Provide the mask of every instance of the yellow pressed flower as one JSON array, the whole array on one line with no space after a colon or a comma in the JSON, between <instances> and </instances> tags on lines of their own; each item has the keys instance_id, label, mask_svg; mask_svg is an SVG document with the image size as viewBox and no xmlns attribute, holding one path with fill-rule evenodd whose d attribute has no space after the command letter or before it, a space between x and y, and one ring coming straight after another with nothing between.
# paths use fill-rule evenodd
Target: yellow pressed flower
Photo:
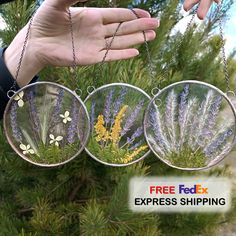
<instances>
[{"instance_id":1,"label":"yellow pressed flower","mask_svg":"<svg viewBox=\"0 0 236 236\"><path fill-rule=\"evenodd\" d=\"M126 164L131 161L134 159L132 158L134 158L143 151L147 149L148 147L149 146L146 145L142 146L137 149L136 149L130 154L125 155L125 158L121 161L125 164Z\"/></svg>"},{"instance_id":2,"label":"yellow pressed flower","mask_svg":"<svg viewBox=\"0 0 236 236\"><path fill-rule=\"evenodd\" d=\"M111 131L111 137L110 137L112 141L112 142L116 146L120 139L120 133L122 128L121 127L121 123L126 111L128 107L127 105L124 105L121 109L117 115L115 119L114 124Z\"/></svg>"},{"instance_id":3,"label":"yellow pressed flower","mask_svg":"<svg viewBox=\"0 0 236 236\"><path fill-rule=\"evenodd\" d=\"M105 140L109 139L109 133L106 129L104 125L105 121L104 123L104 119L103 115L99 115L97 121L97 122L94 127L97 134L96 140L97 142L102 141L107 141Z\"/></svg>"}]
</instances>

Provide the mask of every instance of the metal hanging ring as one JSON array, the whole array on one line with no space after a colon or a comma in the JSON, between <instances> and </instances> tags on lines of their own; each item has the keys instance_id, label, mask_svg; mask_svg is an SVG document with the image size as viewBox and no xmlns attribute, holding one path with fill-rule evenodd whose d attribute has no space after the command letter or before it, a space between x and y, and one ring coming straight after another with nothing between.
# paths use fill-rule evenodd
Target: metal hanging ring
<instances>
[{"instance_id":1,"label":"metal hanging ring","mask_svg":"<svg viewBox=\"0 0 236 236\"><path fill-rule=\"evenodd\" d=\"M93 86L88 86L87 89L87 93L90 94L96 90L97 89Z\"/></svg>"},{"instance_id":2,"label":"metal hanging ring","mask_svg":"<svg viewBox=\"0 0 236 236\"><path fill-rule=\"evenodd\" d=\"M12 90L10 90L7 92L7 96L10 100L16 93L16 91Z\"/></svg>"},{"instance_id":3,"label":"metal hanging ring","mask_svg":"<svg viewBox=\"0 0 236 236\"><path fill-rule=\"evenodd\" d=\"M234 98L236 96L234 91L230 90L231 91L227 91L226 94L227 97L233 96Z\"/></svg>"},{"instance_id":4,"label":"metal hanging ring","mask_svg":"<svg viewBox=\"0 0 236 236\"><path fill-rule=\"evenodd\" d=\"M158 109L162 104L162 100L160 99L156 99L155 101L155 105L157 106Z\"/></svg>"},{"instance_id":5,"label":"metal hanging ring","mask_svg":"<svg viewBox=\"0 0 236 236\"><path fill-rule=\"evenodd\" d=\"M82 90L78 88L76 90L75 88L75 92L80 98L82 95Z\"/></svg>"},{"instance_id":6,"label":"metal hanging ring","mask_svg":"<svg viewBox=\"0 0 236 236\"><path fill-rule=\"evenodd\" d=\"M156 87L152 89L151 92L152 96L153 96L157 95L160 91L161 90L157 87Z\"/></svg>"}]
</instances>

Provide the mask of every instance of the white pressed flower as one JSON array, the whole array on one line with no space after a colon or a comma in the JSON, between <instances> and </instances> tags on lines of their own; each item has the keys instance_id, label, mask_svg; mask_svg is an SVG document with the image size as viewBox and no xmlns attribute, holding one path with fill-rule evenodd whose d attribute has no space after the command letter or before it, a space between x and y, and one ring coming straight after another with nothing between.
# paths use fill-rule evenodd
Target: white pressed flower
<instances>
[{"instance_id":1,"label":"white pressed flower","mask_svg":"<svg viewBox=\"0 0 236 236\"><path fill-rule=\"evenodd\" d=\"M24 155L29 154L35 154L34 150L30 148L32 147L28 144L27 145L21 144L20 144L20 148L23 152Z\"/></svg>"},{"instance_id":2,"label":"white pressed flower","mask_svg":"<svg viewBox=\"0 0 236 236\"><path fill-rule=\"evenodd\" d=\"M66 111L64 115L62 114L60 114L60 117L63 118L63 123L67 124L66 123L71 121L72 121L72 120L70 116L70 112L68 111Z\"/></svg>"},{"instance_id":3,"label":"white pressed flower","mask_svg":"<svg viewBox=\"0 0 236 236\"><path fill-rule=\"evenodd\" d=\"M18 102L18 106L21 107L25 106L24 105L23 96L24 98L24 92L22 91L14 97L14 100Z\"/></svg>"},{"instance_id":4,"label":"white pressed flower","mask_svg":"<svg viewBox=\"0 0 236 236\"><path fill-rule=\"evenodd\" d=\"M56 144L54 145L59 146L59 142L63 140L63 137L62 136L58 136L56 137L52 134L49 135L49 136L51 140L50 139L50 144Z\"/></svg>"}]
</instances>

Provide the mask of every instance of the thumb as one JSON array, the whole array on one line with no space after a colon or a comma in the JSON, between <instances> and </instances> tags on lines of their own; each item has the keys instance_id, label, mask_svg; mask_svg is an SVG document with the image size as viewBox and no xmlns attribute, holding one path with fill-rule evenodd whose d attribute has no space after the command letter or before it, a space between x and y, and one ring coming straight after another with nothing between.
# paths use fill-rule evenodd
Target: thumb
<instances>
[{"instance_id":1,"label":"thumb","mask_svg":"<svg viewBox=\"0 0 236 236\"><path fill-rule=\"evenodd\" d=\"M58 8L68 8L76 3L81 2L85 2L88 0L45 0L49 3L50 3L51 6Z\"/></svg>"}]
</instances>

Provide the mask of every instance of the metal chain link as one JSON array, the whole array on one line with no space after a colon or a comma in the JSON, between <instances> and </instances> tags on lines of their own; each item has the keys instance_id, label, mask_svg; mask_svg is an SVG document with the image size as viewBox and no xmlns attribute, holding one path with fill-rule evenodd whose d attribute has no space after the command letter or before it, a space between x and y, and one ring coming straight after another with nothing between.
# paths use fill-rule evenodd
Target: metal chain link
<instances>
[{"instance_id":1,"label":"metal chain link","mask_svg":"<svg viewBox=\"0 0 236 236\"><path fill-rule=\"evenodd\" d=\"M220 31L221 45L222 56L224 69L224 72L226 84L226 93L230 92L230 81L228 69L228 64L226 55L225 50L225 44L223 28L223 20L222 18L224 17L219 16L219 27ZM222 7L223 1L218 4L218 13L219 15L222 9Z\"/></svg>"},{"instance_id":2,"label":"metal chain link","mask_svg":"<svg viewBox=\"0 0 236 236\"><path fill-rule=\"evenodd\" d=\"M149 74L152 80L154 80L155 76L154 66L151 57L151 55L148 44L145 32L143 31L144 38L146 51L148 60L148 64ZM194 11L194 13L191 18L187 25L186 30L182 38L178 44L177 43L176 52L177 52L182 45L185 37L186 35L189 31L194 19L196 15L198 7ZM161 74L161 78L158 83L157 88L160 89L161 83L168 78L168 74L170 66L175 63L174 62L175 57L172 57L171 61L168 64L164 69L164 71L162 75ZM134 9L130 9L135 15L138 18L140 18L137 13L136 13Z\"/></svg>"},{"instance_id":3,"label":"metal chain link","mask_svg":"<svg viewBox=\"0 0 236 236\"><path fill-rule=\"evenodd\" d=\"M106 44L106 51L104 56L100 64L100 68L99 66L100 69L103 64L104 64L108 54L114 41L115 37L116 37L119 30L122 24L122 22L118 24L118 27L117 27L115 32L112 36L111 40L109 44Z\"/></svg>"},{"instance_id":4,"label":"metal chain link","mask_svg":"<svg viewBox=\"0 0 236 236\"><path fill-rule=\"evenodd\" d=\"M154 79L154 75L155 75L153 63L151 58L151 54L149 48L149 46L147 40L146 35L144 31L142 31L143 34L145 47L147 55L148 63L147 67L148 65L149 74L152 79ZM140 18L137 13L134 9L130 8L130 9L137 18L138 19Z\"/></svg>"},{"instance_id":5,"label":"metal chain link","mask_svg":"<svg viewBox=\"0 0 236 236\"><path fill-rule=\"evenodd\" d=\"M187 24L186 29L181 39L178 43L176 47L175 52L173 55L175 55L181 47L185 39L186 35L190 32L191 26L195 18L197 13L198 7L194 10L194 11L189 22ZM168 80L169 68L170 70L171 65L175 64L175 56L173 56L170 61L164 69L164 71L161 76L161 79L158 85L158 87L159 89L163 81Z\"/></svg>"},{"instance_id":6,"label":"metal chain link","mask_svg":"<svg viewBox=\"0 0 236 236\"><path fill-rule=\"evenodd\" d=\"M30 33L30 31L33 21L34 15L33 15L30 20L28 24L29 24L27 30L25 39L23 43L23 47L21 52L19 61L17 67L15 77L14 83L13 84L7 93L8 98L12 98L11 97L16 91L17 80L19 76L20 71L22 64L23 60L27 45Z\"/></svg>"},{"instance_id":7,"label":"metal chain link","mask_svg":"<svg viewBox=\"0 0 236 236\"><path fill-rule=\"evenodd\" d=\"M145 46L147 54L148 61L148 65L149 71L151 77L154 77L154 69L153 71L151 56L147 40L145 32L143 30L142 34L143 32ZM121 22L116 29L115 33L114 33L110 42L109 45L105 45L107 46L105 55L104 56L100 64L99 69L101 71L102 66L105 62L108 54L110 50L114 40L117 35L118 31L120 28L122 24L122 22ZM140 18L137 13L136 13L134 9L131 8L130 10L132 11L137 18Z\"/></svg>"},{"instance_id":8,"label":"metal chain link","mask_svg":"<svg viewBox=\"0 0 236 236\"><path fill-rule=\"evenodd\" d=\"M76 60L75 44L74 35L73 24L72 17L70 9L69 10L68 12L70 24L70 31L71 35L72 47L73 60L72 65L72 73L74 77L75 81L77 79L76 70L77 65Z\"/></svg>"},{"instance_id":9,"label":"metal chain link","mask_svg":"<svg viewBox=\"0 0 236 236\"><path fill-rule=\"evenodd\" d=\"M28 41L32 24L33 23L34 15L33 15L30 20L23 46L19 61L16 72L16 74L14 82L12 86L8 92L8 96L9 96L9 92L13 92L13 94L16 90L16 86L22 64L23 59ZM227 92L230 90L229 79L228 67L227 62L225 51L225 44L224 39L222 18L220 17L219 16L220 28L220 32L222 48L222 51L224 67L225 78L227 85ZM72 45L73 62L72 66L74 75L75 80L76 78L76 67L77 65L76 60L75 43L73 31L73 25L71 12L69 9L69 16L70 26ZM144 41L147 54L149 71L151 78L154 78L154 74L153 65L149 48L145 32L143 30ZM105 63L108 54L110 50L116 36L122 24L122 22L121 21L116 29L109 44L107 45L105 54L100 64L99 69L101 70L102 65ZM198 7L197 7L194 12L194 13L191 18L187 25L186 30L182 38L178 44L176 48L177 52L182 45L186 35L189 31L194 19L195 18ZM168 72L170 67L174 62L174 57L173 57L164 70L163 76L158 85L158 89L162 81L168 78ZM130 9L134 14L137 18L140 18L134 9ZM219 3L218 7L218 11L220 12L222 4L223 3Z\"/></svg>"}]
</instances>

